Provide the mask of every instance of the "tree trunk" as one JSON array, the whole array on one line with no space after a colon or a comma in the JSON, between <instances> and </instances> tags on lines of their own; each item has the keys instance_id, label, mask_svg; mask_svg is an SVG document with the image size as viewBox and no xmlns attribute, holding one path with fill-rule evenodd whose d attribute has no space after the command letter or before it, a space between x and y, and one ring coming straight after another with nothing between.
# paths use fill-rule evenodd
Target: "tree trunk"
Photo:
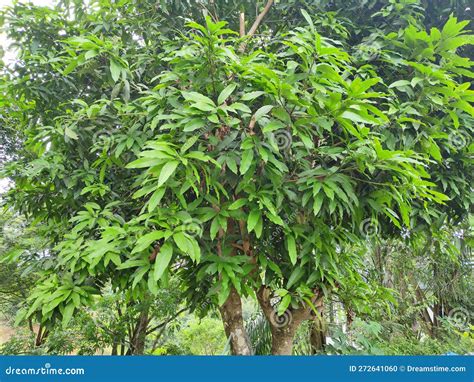
<instances>
[{"instance_id":1,"label":"tree trunk","mask_svg":"<svg viewBox=\"0 0 474 382\"><path fill-rule=\"evenodd\" d=\"M38 329L38 332L35 341L35 346L38 347L42 346L45 342L49 334L49 330L48 329L43 327L43 325L40 325Z\"/></svg>"},{"instance_id":2,"label":"tree trunk","mask_svg":"<svg viewBox=\"0 0 474 382\"><path fill-rule=\"evenodd\" d=\"M232 287L228 298L224 304L219 308L224 326L226 335L230 340L231 351L233 355L252 355L253 353L250 341L245 328L242 313L241 299L238 293L234 287Z\"/></svg>"},{"instance_id":3,"label":"tree trunk","mask_svg":"<svg viewBox=\"0 0 474 382\"><path fill-rule=\"evenodd\" d=\"M296 323L292 323L282 328L276 328L272 327L272 355L291 355L293 348L293 341L297 327L300 325Z\"/></svg>"},{"instance_id":4,"label":"tree trunk","mask_svg":"<svg viewBox=\"0 0 474 382\"><path fill-rule=\"evenodd\" d=\"M149 305L146 305L140 314L134 331L130 350L132 355L143 355L145 350L146 339L148 326L149 322Z\"/></svg>"},{"instance_id":5,"label":"tree trunk","mask_svg":"<svg viewBox=\"0 0 474 382\"><path fill-rule=\"evenodd\" d=\"M312 322L310 335L311 353L313 354L317 354L324 350L326 343L326 338L327 326L323 319L321 314L320 318L319 316L314 316Z\"/></svg>"},{"instance_id":6,"label":"tree trunk","mask_svg":"<svg viewBox=\"0 0 474 382\"><path fill-rule=\"evenodd\" d=\"M279 315L271 303L271 291L263 285L257 292L257 298L260 306L269 324L272 335L272 355L292 355L294 337L298 328L302 322L313 318L315 314L309 306L302 306L296 309L288 309L283 315ZM312 303L319 310L322 305L322 294L318 290L314 295Z\"/></svg>"},{"instance_id":7,"label":"tree trunk","mask_svg":"<svg viewBox=\"0 0 474 382\"><path fill-rule=\"evenodd\" d=\"M118 355L118 345L119 345L117 340L114 339L111 352L111 355L114 356Z\"/></svg>"}]
</instances>

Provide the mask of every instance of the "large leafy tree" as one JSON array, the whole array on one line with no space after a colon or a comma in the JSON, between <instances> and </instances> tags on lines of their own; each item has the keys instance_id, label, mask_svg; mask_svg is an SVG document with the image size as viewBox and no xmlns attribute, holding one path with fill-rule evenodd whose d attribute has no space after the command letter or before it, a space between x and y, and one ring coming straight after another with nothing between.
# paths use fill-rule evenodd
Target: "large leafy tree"
<instances>
[{"instance_id":1,"label":"large leafy tree","mask_svg":"<svg viewBox=\"0 0 474 382\"><path fill-rule=\"evenodd\" d=\"M16 183L9 196L11 206L48 226L55 269L45 274L22 317L36 316L46 325L67 324L76 309L93 301L91 296L109 281L115 291L124 291L135 301L149 300L176 273L188 291L188 304L193 308L218 307L234 354L252 354L242 317L241 296L255 295L271 328L273 354L290 354L295 331L303 321L320 315L323 296L355 289L359 297L369 299L372 293L358 271L361 258L347 249L374 228L380 236L396 236L402 227L413 228L453 211L462 219L469 203L469 140L472 133L472 92L463 79L471 76L469 59L456 55L457 50L473 41L463 30L467 25L451 17L444 27L426 32L421 21L422 8L414 1L390 8L374 4L375 20L365 28L331 12L317 15L313 3L301 13L295 2L268 2L255 12L246 2L237 10L232 2L212 2L203 10L185 2L169 2L169 7L156 7L155 2L98 2L94 7L66 2L55 10L17 5L7 13L11 38L20 45L19 62L5 70L2 86L8 118L1 120L3 130L11 132L14 123L22 144L20 158L6 165L6 174ZM272 11L301 27L272 27ZM438 165L454 155L460 156L449 171ZM72 18L64 17L64 9L70 9ZM463 145L452 140L461 134ZM366 47L377 41L375 52ZM185 22L188 17L201 22Z\"/></svg>"}]
</instances>

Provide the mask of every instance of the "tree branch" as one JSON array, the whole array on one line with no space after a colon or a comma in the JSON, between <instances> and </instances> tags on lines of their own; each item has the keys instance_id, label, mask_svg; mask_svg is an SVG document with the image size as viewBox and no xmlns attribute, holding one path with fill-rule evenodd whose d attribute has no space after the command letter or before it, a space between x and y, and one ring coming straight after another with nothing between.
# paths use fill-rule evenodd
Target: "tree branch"
<instances>
[{"instance_id":1,"label":"tree branch","mask_svg":"<svg viewBox=\"0 0 474 382\"><path fill-rule=\"evenodd\" d=\"M247 34L243 36L251 37L254 35L261 23L263 19L269 11L271 7L273 4L274 0L268 0L264 8L260 14L258 14L255 20ZM243 42L239 48L239 50L241 53L245 51L247 44L246 42ZM242 12L240 15L240 20L241 22L240 27L240 32L242 37Z\"/></svg>"},{"instance_id":2,"label":"tree branch","mask_svg":"<svg viewBox=\"0 0 474 382\"><path fill-rule=\"evenodd\" d=\"M187 310L187 308L184 308L178 311L178 312L167 320L163 322L148 330L146 333L148 335L160 328L165 326L178 317L179 315Z\"/></svg>"},{"instance_id":3,"label":"tree branch","mask_svg":"<svg viewBox=\"0 0 474 382\"><path fill-rule=\"evenodd\" d=\"M273 3L273 0L268 0L267 3L262 11L256 18L247 35L248 37L252 37L253 36L260 25L262 21L265 16L269 11Z\"/></svg>"},{"instance_id":4,"label":"tree branch","mask_svg":"<svg viewBox=\"0 0 474 382\"><path fill-rule=\"evenodd\" d=\"M244 12L240 12L239 19L239 33L240 37L244 37L245 35L245 14Z\"/></svg>"}]
</instances>

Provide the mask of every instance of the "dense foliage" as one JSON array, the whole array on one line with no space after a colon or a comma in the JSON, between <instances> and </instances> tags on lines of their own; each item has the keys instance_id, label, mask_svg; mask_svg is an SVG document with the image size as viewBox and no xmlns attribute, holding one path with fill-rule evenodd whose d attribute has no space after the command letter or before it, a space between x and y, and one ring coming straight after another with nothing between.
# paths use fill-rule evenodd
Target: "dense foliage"
<instances>
[{"instance_id":1,"label":"dense foliage","mask_svg":"<svg viewBox=\"0 0 474 382\"><path fill-rule=\"evenodd\" d=\"M469 324L472 319L472 164L474 116L471 62L474 39L464 18L467 5L458 9L413 0L354 2L266 2L189 2L99 1L89 3L63 1L54 9L17 4L3 12L8 35L17 48L18 60L3 67L0 84L2 114L0 118L2 174L13 183L4 196L5 216L20 220L22 233L1 250L3 272L24 272L21 299L13 301L18 323L29 322L38 348L75 326L95 322L93 337L110 346L112 354L177 353L177 342L186 352L220 355L228 345L232 354L273 353L317 353L324 349L328 329L334 339L327 352L402 352L403 344L424 333L432 338L433 352L441 351L449 336L461 336L472 346ZM183 320L187 328L173 332L169 327L187 310L194 315ZM225 330L210 330L219 311ZM386 349L391 338L400 339L399 345ZM89 353L99 348L99 341L86 348ZM462 323L451 321L461 311ZM241 304L253 300L252 309Z\"/></svg>"}]
</instances>

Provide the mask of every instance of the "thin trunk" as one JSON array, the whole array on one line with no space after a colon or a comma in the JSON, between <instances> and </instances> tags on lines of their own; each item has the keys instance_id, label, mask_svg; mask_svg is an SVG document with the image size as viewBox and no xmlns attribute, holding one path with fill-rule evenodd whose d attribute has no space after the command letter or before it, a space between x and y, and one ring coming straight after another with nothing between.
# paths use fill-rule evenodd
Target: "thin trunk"
<instances>
[{"instance_id":1,"label":"thin trunk","mask_svg":"<svg viewBox=\"0 0 474 382\"><path fill-rule=\"evenodd\" d=\"M234 287L232 287L228 298L224 304L219 308L224 326L226 335L230 340L231 351L233 355L251 355L253 354L250 342L244 324L242 313L241 299L238 293Z\"/></svg>"},{"instance_id":2,"label":"thin trunk","mask_svg":"<svg viewBox=\"0 0 474 382\"><path fill-rule=\"evenodd\" d=\"M240 37L244 37L246 32L245 31L245 14L244 12L240 12L239 17L239 33Z\"/></svg>"},{"instance_id":3,"label":"thin trunk","mask_svg":"<svg viewBox=\"0 0 474 382\"><path fill-rule=\"evenodd\" d=\"M354 319L355 313L351 307L346 306L346 319L347 331L350 332Z\"/></svg>"},{"instance_id":4,"label":"thin trunk","mask_svg":"<svg viewBox=\"0 0 474 382\"><path fill-rule=\"evenodd\" d=\"M35 342L35 346L38 347L44 344L49 334L49 330L41 325L40 324L38 331Z\"/></svg>"},{"instance_id":5,"label":"thin trunk","mask_svg":"<svg viewBox=\"0 0 474 382\"><path fill-rule=\"evenodd\" d=\"M262 22L264 18L269 11L273 4L274 0L268 0L262 11L257 16L254 22L247 33L245 35L248 37L252 37L256 32L258 28ZM242 54L245 50L247 45L246 41L240 45L239 50ZM242 26L240 26L240 34L242 34ZM242 25L242 18L240 18L240 25ZM242 14L239 16L242 17Z\"/></svg>"},{"instance_id":6,"label":"thin trunk","mask_svg":"<svg viewBox=\"0 0 474 382\"><path fill-rule=\"evenodd\" d=\"M433 326L433 322L431 318L427 309L422 307L421 312L421 316L425 324L427 330L430 337L434 338L435 335ZM419 286L420 285L416 285L415 287L416 303L420 304L424 304L426 300L423 292Z\"/></svg>"},{"instance_id":7,"label":"thin trunk","mask_svg":"<svg viewBox=\"0 0 474 382\"><path fill-rule=\"evenodd\" d=\"M118 355L118 341L117 341L114 339L111 352L111 355L114 356Z\"/></svg>"},{"instance_id":8,"label":"thin trunk","mask_svg":"<svg viewBox=\"0 0 474 382\"><path fill-rule=\"evenodd\" d=\"M317 354L323 351L325 347L326 343L327 326L322 315L317 316L315 315L312 320L310 336L311 352L313 354Z\"/></svg>"},{"instance_id":9,"label":"thin trunk","mask_svg":"<svg viewBox=\"0 0 474 382\"><path fill-rule=\"evenodd\" d=\"M149 322L149 308L148 304L142 312L141 312L136 325L132 342L131 346L133 355L144 355L147 334L147 330Z\"/></svg>"}]
</instances>

